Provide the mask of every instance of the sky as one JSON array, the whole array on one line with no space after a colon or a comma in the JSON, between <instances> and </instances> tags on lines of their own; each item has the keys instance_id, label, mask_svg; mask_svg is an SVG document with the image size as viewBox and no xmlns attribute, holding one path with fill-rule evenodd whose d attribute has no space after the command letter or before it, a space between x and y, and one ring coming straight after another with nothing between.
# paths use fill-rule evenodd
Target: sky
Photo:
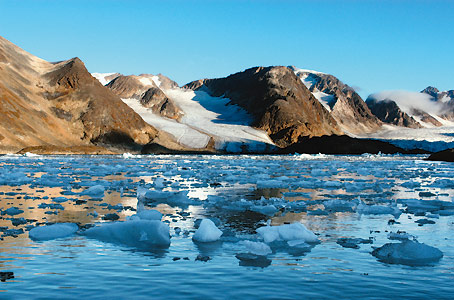
<instances>
[{"instance_id":1,"label":"sky","mask_svg":"<svg viewBox=\"0 0 454 300\"><path fill-rule=\"evenodd\" d=\"M116 0L107 1L99 0L71 1L59 0L0 0L0 35L33 54L49 61L65 60L76 56L83 60L89 72L118 72L126 75L146 73L166 75L181 85L202 78L224 77L251 67L277 65L290 65L332 74L358 91L363 98L372 93L387 90L400 90L419 91L430 85L443 90L454 89L454 21L452 17L454 10L454 1L423 0L362 0L338 1L244 0L165 0L160 1Z\"/></svg>"}]
</instances>

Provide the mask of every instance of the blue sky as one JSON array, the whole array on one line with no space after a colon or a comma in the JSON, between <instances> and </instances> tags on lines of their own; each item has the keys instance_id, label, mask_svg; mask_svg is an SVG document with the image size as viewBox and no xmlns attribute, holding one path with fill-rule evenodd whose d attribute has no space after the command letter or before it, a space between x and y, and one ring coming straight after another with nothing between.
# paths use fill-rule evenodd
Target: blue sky
<instances>
[{"instance_id":1,"label":"blue sky","mask_svg":"<svg viewBox=\"0 0 454 300\"><path fill-rule=\"evenodd\" d=\"M39 57L51 61L63 60L77 56L81 58L90 72L119 72L124 74L163 73L181 84L201 78L223 77L253 66L290 65L330 73L357 89L363 97L382 90L399 89L418 91L431 84L442 90L454 89L454 22L452 18L454 1L388 1L384 0L342 1L292 1L288 0L272 1L209 0L201 1L137 1L133 0L89 1L0 0L0 35Z\"/></svg>"}]
</instances>

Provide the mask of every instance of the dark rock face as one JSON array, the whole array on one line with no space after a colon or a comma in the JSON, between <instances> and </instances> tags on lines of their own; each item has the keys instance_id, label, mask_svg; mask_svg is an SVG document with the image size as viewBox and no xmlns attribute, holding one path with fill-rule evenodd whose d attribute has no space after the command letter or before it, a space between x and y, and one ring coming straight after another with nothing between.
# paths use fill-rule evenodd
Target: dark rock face
<instances>
[{"instance_id":1,"label":"dark rock face","mask_svg":"<svg viewBox=\"0 0 454 300\"><path fill-rule=\"evenodd\" d=\"M256 67L229 76L225 78L201 80L189 83L186 88L205 90L213 96L230 98L232 104L238 105L250 113L254 118L252 126L266 131L278 147L285 147L297 141L300 136L316 136L338 134L342 132L337 123L291 70L286 67Z\"/></svg>"},{"instance_id":2,"label":"dark rock face","mask_svg":"<svg viewBox=\"0 0 454 300\"><path fill-rule=\"evenodd\" d=\"M343 130L356 134L361 133L377 131L382 125L381 121L372 113L367 105L354 89L340 81L340 80L332 75L320 73L313 73L301 71L293 67L292 68L300 78L307 78L307 82L311 82L311 86L309 88L312 92L319 91L333 96L333 100L329 104L331 111L331 115Z\"/></svg>"},{"instance_id":3,"label":"dark rock face","mask_svg":"<svg viewBox=\"0 0 454 300\"><path fill-rule=\"evenodd\" d=\"M399 126L407 127L412 128L423 128L415 119L404 112L400 110L398 106L395 101L389 100L378 101L369 97L366 101L367 106L368 106L373 114L379 118L382 122Z\"/></svg>"},{"instance_id":4,"label":"dark rock face","mask_svg":"<svg viewBox=\"0 0 454 300\"><path fill-rule=\"evenodd\" d=\"M320 153L325 154L365 154L363 153L377 154L380 152L384 154L407 153L404 149L400 148L388 143L382 141L367 139L360 139L354 138L344 135L341 136L333 135L332 136L312 137L313 138L305 137L300 138L298 142L286 148L280 150L281 153L299 153L316 154Z\"/></svg>"},{"instance_id":5,"label":"dark rock face","mask_svg":"<svg viewBox=\"0 0 454 300\"><path fill-rule=\"evenodd\" d=\"M162 90L156 87L151 87L153 88L148 89L145 93L140 100L140 102L144 107L151 108L154 112L159 114L165 117L173 119L178 119L182 116L182 112L180 110L175 104L175 103L168 98L167 97Z\"/></svg>"},{"instance_id":6,"label":"dark rock face","mask_svg":"<svg viewBox=\"0 0 454 300\"><path fill-rule=\"evenodd\" d=\"M429 95L430 95L436 99L438 98L438 93L440 92L437 88L430 86L428 86L428 87L421 91L421 93L425 93Z\"/></svg>"},{"instance_id":7,"label":"dark rock face","mask_svg":"<svg viewBox=\"0 0 454 300\"><path fill-rule=\"evenodd\" d=\"M431 154L428 158L428 160L435 161L441 161L450 162L454 162L454 149L449 149L442 151Z\"/></svg>"}]
</instances>

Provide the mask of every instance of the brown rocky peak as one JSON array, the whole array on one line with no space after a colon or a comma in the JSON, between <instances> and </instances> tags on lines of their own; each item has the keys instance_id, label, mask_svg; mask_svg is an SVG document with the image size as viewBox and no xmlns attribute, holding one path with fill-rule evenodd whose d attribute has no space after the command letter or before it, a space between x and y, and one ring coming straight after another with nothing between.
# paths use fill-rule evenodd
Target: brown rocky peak
<instances>
[{"instance_id":1,"label":"brown rocky peak","mask_svg":"<svg viewBox=\"0 0 454 300\"><path fill-rule=\"evenodd\" d=\"M140 81L136 76L125 76L121 75L123 76L119 76L111 81L106 85L109 89L121 98L139 98L143 92L147 90L146 86L142 83Z\"/></svg>"},{"instance_id":2,"label":"brown rocky peak","mask_svg":"<svg viewBox=\"0 0 454 300\"><path fill-rule=\"evenodd\" d=\"M76 57L67 61L56 64L56 69L46 74L45 77L49 80L49 84L52 86L58 85L64 88L76 89L83 85L90 85L99 84L99 82L92 77L90 73L86 70L84 63L78 58Z\"/></svg>"},{"instance_id":3,"label":"brown rocky peak","mask_svg":"<svg viewBox=\"0 0 454 300\"><path fill-rule=\"evenodd\" d=\"M225 78L203 80L189 83L184 87L196 90L207 90L212 96L229 98L232 104L240 106L253 116L252 126L266 131L278 146L284 147L297 141L300 136L315 136L337 134L341 133L336 121L330 116L328 111L319 103L292 70L283 66L273 67L255 67L229 76Z\"/></svg>"},{"instance_id":4,"label":"brown rocky peak","mask_svg":"<svg viewBox=\"0 0 454 300\"><path fill-rule=\"evenodd\" d=\"M314 93L319 92L325 93L331 97L330 101L327 103L331 111L331 115L338 123L343 130L356 134L376 131L381 127L382 123L370 110L364 101L354 89L341 81L336 77L332 75L319 72L299 69L294 67L289 67L296 73L298 77L304 80L309 89Z\"/></svg>"}]
</instances>

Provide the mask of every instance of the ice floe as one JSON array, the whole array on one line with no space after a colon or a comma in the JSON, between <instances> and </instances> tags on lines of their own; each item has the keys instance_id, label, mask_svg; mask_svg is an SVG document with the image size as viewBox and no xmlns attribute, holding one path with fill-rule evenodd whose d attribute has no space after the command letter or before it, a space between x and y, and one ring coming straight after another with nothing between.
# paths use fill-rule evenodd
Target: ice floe
<instances>
[{"instance_id":1,"label":"ice floe","mask_svg":"<svg viewBox=\"0 0 454 300\"><path fill-rule=\"evenodd\" d=\"M58 223L52 225L42 226L31 229L29 233L29 237L34 240L48 240L67 237L72 235L76 233L79 229L78 225L73 223Z\"/></svg>"},{"instance_id":2,"label":"ice floe","mask_svg":"<svg viewBox=\"0 0 454 300\"><path fill-rule=\"evenodd\" d=\"M132 221L106 223L90 228L83 232L82 234L88 237L100 240L105 242L116 243L139 248L158 247L168 247L170 244L170 230L168 225L163 222L155 220L130 220Z\"/></svg>"},{"instance_id":3,"label":"ice floe","mask_svg":"<svg viewBox=\"0 0 454 300\"><path fill-rule=\"evenodd\" d=\"M319 241L316 235L302 224L300 223L293 223L291 224L285 224L278 226L264 226L256 229L257 233L261 236L266 243L271 243L275 241L287 241L298 240L303 241L309 243L315 243Z\"/></svg>"},{"instance_id":4,"label":"ice floe","mask_svg":"<svg viewBox=\"0 0 454 300\"><path fill-rule=\"evenodd\" d=\"M410 265L414 266L431 264L439 261L443 257L443 253L438 249L434 247L415 241L406 239L400 243L388 243L379 248L373 250L372 255L376 257L380 260L387 263L395 264L399 264Z\"/></svg>"}]
</instances>

